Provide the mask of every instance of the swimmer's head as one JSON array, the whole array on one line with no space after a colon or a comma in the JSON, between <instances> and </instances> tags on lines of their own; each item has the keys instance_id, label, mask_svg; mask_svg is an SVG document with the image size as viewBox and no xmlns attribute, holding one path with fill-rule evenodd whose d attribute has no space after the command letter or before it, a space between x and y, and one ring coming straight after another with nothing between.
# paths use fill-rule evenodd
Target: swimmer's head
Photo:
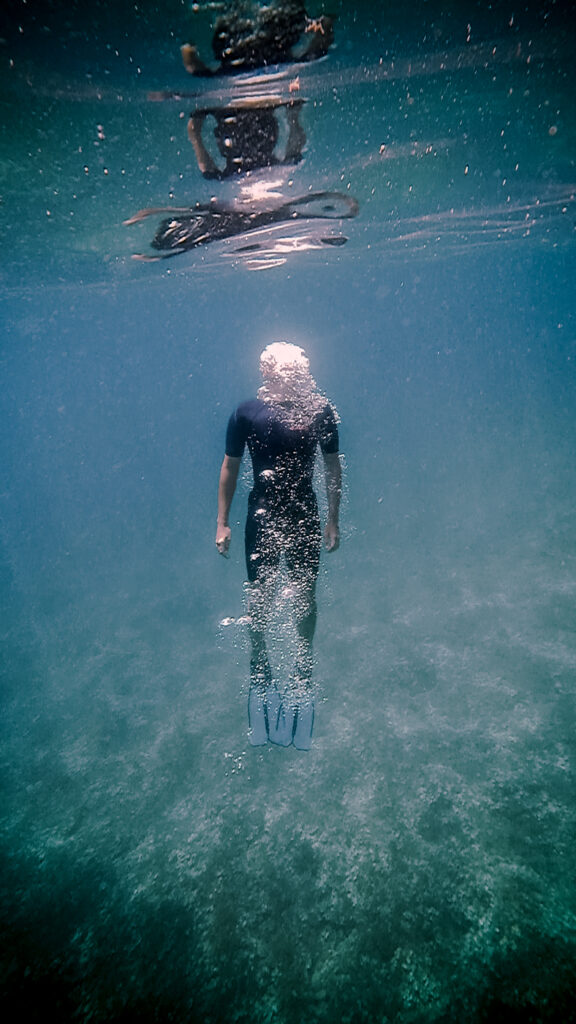
<instances>
[{"instance_id":1,"label":"swimmer's head","mask_svg":"<svg viewBox=\"0 0 576 1024\"><path fill-rule=\"evenodd\" d=\"M286 342L274 342L266 347L260 355L260 367L263 379L267 382L282 380L291 380L295 382L299 379L303 381L309 379L310 373L309 361L303 349L296 345Z\"/></svg>"},{"instance_id":2,"label":"swimmer's head","mask_svg":"<svg viewBox=\"0 0 576 1024\"><path fill-rule=\"evenodd\" d=\"M315 416L322 412L326 407L326 398L318 389L316 382L310 373L310 364L305 351L299 346L286 342L274 342L266 347L260 357L260 367L264 385L258 390L258 397L263 401L283 408L284 414L289 415L288 424L295 429L309 426Z\"/></svg>"}]
</instances>

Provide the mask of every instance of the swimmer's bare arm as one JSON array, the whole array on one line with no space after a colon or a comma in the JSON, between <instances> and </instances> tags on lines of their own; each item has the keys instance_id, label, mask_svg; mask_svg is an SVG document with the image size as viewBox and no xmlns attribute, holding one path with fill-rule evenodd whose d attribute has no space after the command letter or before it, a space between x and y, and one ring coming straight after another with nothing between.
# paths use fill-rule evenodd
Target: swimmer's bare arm
<instances>
[{"instance_id":1,"label":"swimmer's bare arm","mask_svg":"<svg viewBox=\"0 0 576 1024\"><path fill-rule=\"evenodd\" d=\"M218 513L216 537L215 542L220 555L226 555L230 546L231 536L231 530L229 526L229 514L236 487L241 462L241 458L235 458L225 455L221 467L218 492Z\"/></svg>"},{"instance_id":2,"label":"swimmer's bare arm","mask_svg":"<svg viewBox=\"0 0 576 1024\"><path fill-rule=\"evenodd\" d=\"M214 73L201 59L198 54L197 47L193 44L184 44L181 48L181 53L184 66L187 72L199 76L210 76Z\"/></svg>"},{"instance_id":3,"label":"swimmer's bare arm","mask_svg":"<svg viewBox=\"0 0 576 1024\"><path fill-rule=\"evenodd\" d=\"M284 162L289 163L296 163L300 161L302 157L302 152L306 143L306 135L299 121L299 112L303 104L302 100L289 102L286 106L286 114L289 132L286 144L284 158Z\"/></svg>"},{"instance_id":4,"label":"swimmer's bare arm","mask_svg":"<svg viewBox=\"0 0 576 1024\"><path fill-rule=\"evenodd\" d=\"M206 116L206 111L197 111L191 115L188 122L187 131L189 139L193 146L200 171L204 176L217 178L221 176L218 168L207 149L202 138L202 129Z\"/></svg>"},{"instance_id":5,"label":"swimmer's bare arm","mask_svg":"<svg viewBox=\"0 0 576 1024\"><path fill-rule=\"evenodd\" d=\"M323 454L328 510L327 522L324 532L324 542L327 552L337 551L340 542L339 519L339 513L342 484L342 474L339 454Z\"/></svg>"}]
</instances>

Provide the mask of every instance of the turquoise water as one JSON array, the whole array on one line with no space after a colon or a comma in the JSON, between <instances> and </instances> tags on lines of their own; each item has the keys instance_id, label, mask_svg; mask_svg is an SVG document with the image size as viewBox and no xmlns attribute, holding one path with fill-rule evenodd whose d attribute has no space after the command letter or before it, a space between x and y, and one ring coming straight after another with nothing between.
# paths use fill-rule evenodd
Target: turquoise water
<instances>
[{"instance_id":1,"label":"turquoise water","mask_svg":"<svg viewBox=\"0 0 576 1024\"><path fill-rule=\"evenodd\" d=\"M299 167L277 171L283 196L335 189L358 200L360 214L352 220L280 226L200 248L161 263L134 262L131 253L148 251L153 221L122 226L138 209L237 196L236 184L203 181L186 136L186 118L197 97L149 100L158 91L234 97L235 85L193 82L181 71L178 47L194 24L207 47L209 16L196 23L183 4L118 13L106 5L10 9L3 51L2 482L2 992L22 1016L39 1020L48 1004L61 1021L272 1022L276 1024L573 1021L576 938L575 770L576 588L574 120L568 5L512 14L504 7L416 4L409 14L338 5L337 47L326 60L299 70L308 147ZM307 347L315 376L339 408L345 471L341 549L322 561L316 653L316 726L311 751L250 746L247 733L248 653L242 627L220 623L243 614L242 529L249 474L235 499L230 561L213 551L217 478L229 412L257 388L257 356L267 341L285 337ZM321 242L327 231L348 238L337 248ZM288 89L291 72L272 87Z\"/></svg>"}]
</instances>

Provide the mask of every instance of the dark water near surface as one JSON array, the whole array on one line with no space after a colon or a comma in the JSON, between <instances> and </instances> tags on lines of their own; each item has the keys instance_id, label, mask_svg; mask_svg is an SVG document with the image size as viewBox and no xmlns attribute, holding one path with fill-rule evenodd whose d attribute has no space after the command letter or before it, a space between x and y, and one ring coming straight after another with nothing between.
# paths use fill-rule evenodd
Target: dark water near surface
<instances>
[{"instance_id":1,"label":"dark water near surface","mask_svg":"<svg viewBox=\"0 0 576 1024\"><path fill-rule=\"evenodd\" d=\"M11 244L3 267L2 510L2 988L5 1001L37 1020L49 1004L60 1020L314 1022L573 1021L575 929L575 471L574 130L566 36L555 5L526 24L521 45L538 29L539 59L487 61L484 44L504 29L485 13L471 66L444 72L429 54L462 52L468 18L447 7L442 39L420 33L391 12L388 30L401 62L392 81L389 51L382 56L374 12L342 8L340 46L325 62L304 71L309 151L285 190L338 189L359 199L359 217L329 225L349 238L343 247L301 249L318 234L283 227L262 233L248 259L235 251L255 235L197 250L159 265L129 259L151 236L151 225L120 226L138 208L207 200L214 189L193 166L177 101L148 103L146 90L190 87L170 71L181 26L170 6L172 40L162 36L156 68L146 62L163 24L151 10L129 37L142 72L105 74L105 43L126 39L126 25L95 8L91 40L78 12L54 6L51 17L68 20L54 56L6 32L19 81L5 89L4 225ZM242 529L248 478L235 499L232 558L226 563L213 552L216 483L228 413L256 388L257 357L264 344L282 336L307 347L316 377L340 410L346 470L342 549L322 562L316 651L317 713L313 749L251 748L246 735L247 652L242 628L219 623L243 613ZM77 85L109 91L106 105ZM37 114L22 126L24 96ZM89 51L94 62L89 82L81 72ZM425 59L416 77L405 63Z\"/></svg>"}]
</instances>

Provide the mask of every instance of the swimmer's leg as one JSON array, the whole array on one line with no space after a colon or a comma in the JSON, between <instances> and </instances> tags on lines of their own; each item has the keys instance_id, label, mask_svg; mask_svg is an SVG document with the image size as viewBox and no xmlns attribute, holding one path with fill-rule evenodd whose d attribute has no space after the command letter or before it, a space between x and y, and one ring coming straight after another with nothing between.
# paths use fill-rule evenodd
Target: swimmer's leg
<instances>
[{"instance_id":1,"label":"swimmer's leg","mask_svg":"<svg viewBox=\"0 0 576 1024\"><path fill-rule=\"evenodd\" d=\"M295 623L297 634L297 651L294 680L297 689L306 689L310 687L313 667L313 644L317 620L316 586L319 568L321 540L320 525L316 507L311 507L307 513L303 530L301 522L286 551L286 560L291 581L295 589Z\"/></svg>"},{"instance_id":2,"label":"swimmer's leg","mask_svg":"<svg viewBox=\"0 0 576 1024\"><path fill-rule=\"evenodd\" d=\"M249 622L248 629L251 646L250 671L251 684L265 688L270 684L272 676L266 643L266 632L268 621L268 614L272 602L275 586L275 579L269 578L253 581L248 584L247 611Z\"/></svg>"},{"instance_id":3,"label":"swimmer's leg","mask_svg":"<svg viewBox=\"0 0 576 1024\"><path fill-rule=\"evenodd\" d=\"M283 742L278 733L278 725L282 716L281 697L272 679L272 673L266 645L266 630L268 619L268 613L273 597L275 586L274 574L261 574L257 579L248 583L247 594L248 629L251 645L250 668L250 683L248 703L249 739L252 745L261 745L270 738L273 742Z\"/></svg>"},{"instance_id":4,"label":"swimmer's leg","mask_svg":"<svg viewBox=\"0 0 576 1024\"><path fill-rule=\"evenodd\" d=\"M285 745L290 742L299 750L307 750L311 747L314 722L314 694L312 684L313 654L313 644L317 615L315 592L317 578L308 569L300 576L300 580L296 583L294 573L290 573L293 579L295 622L297 637L297 646L294 670L282 700L282 711L285 725L284 730L286 737L283 741Z\"/></svg>"},{"instance_id":5,"label":"swimmer's leg","mask_svg":"<svg viewBox=\"0 0 576 1024\"><path fill-rule=\"evenodd\" d=\"M295 683L298 688L306 688L310 686L311 682L313 663L313 644L317 620L317 606L315 594L315 579L312 585L301 589L296 597L295 608L295 622L297 634L297 651L295 669Z\"/></svg>"},{"instance_id":6,"label":"swimmer's leg","mask_svg":"<svg viewBox=\"0 0 576 1024\"><path fill-rule=\"evenodd\" d=\"M247 593L247 608L251 649L250 674L252 684L265 689L271 682L271 671L266 644L266 634L269 612L272 605L280 560L280 550L277 537L271 524L267 510L250 499L245 532L245 547L248 582Z\"/></svg>"}]
</instances>

